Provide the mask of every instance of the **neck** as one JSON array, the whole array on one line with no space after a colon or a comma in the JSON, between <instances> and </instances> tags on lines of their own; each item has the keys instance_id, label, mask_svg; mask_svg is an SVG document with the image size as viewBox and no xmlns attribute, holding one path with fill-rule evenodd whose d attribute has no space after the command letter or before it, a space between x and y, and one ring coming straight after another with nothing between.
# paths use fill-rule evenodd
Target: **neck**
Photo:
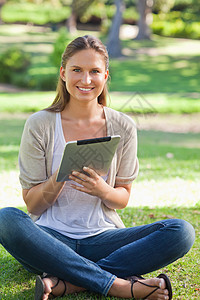
<instances>
[{"instance_id":1,"label":"neck","mask_svg":"<svg viewBox=\"0 0 200 300\"><path fill-rule=\"evenodd\" d=\"M97 101L93 101L89 103L79 103L78 106L72 101L70 101L66 106L63 112L62 113L63 116L71 119L80 120L87 120L95 118L101 111L102 113L102 107Z\"/></svg>"}]
</instances>

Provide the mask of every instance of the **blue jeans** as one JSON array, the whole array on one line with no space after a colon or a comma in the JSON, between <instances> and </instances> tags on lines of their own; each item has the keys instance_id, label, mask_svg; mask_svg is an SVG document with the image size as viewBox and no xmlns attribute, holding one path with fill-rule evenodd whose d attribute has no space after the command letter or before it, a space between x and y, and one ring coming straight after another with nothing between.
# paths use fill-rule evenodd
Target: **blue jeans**
<instances>
[{"instance_id":1,"label":"blue jeans","mask_svg":"<svg viewBox=\"0 0 200 300\"><path fill-rule=\"evenodd\" d=\"M106 296L116 277L124 278L133 275L142 275L153 271L163 267L173 262L187 253L194 243L195 235L193 227L186 221L174 219L165 220L147 225L120 229L108 230L98 235L83 239L76 240L67 237L53 230L43 226L39 226L34 223L29 216L22 211L15 208L4 208L0 210L0 242L7 251L13 256L29 271L38 274L47 273L70 282L76 286L80 286Z\"/></svg>"}]
</instances>

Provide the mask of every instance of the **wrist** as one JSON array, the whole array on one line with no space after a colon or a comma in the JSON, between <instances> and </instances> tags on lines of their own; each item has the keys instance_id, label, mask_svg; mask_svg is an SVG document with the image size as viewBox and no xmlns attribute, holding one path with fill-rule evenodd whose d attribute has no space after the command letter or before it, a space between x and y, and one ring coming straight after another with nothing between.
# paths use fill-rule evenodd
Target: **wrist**
<instances>
[{"instance_id":1,"label":"wrist","mask_svg":"<svg viewBox=\"0 0 200 300\"><path fill-rule=\"evenodd\" d=\"M110 196L112 192L113 194L114 188L107 184L107 185L102 194L101 199L104 203L104 201L109 201L111 197Z\"/></svg>"}]
</instances>

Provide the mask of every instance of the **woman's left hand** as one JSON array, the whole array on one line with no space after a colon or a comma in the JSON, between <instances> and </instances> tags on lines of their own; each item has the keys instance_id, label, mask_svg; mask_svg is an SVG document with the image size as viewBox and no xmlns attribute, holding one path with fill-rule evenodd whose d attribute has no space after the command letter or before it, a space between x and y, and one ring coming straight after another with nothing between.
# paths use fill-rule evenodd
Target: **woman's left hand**
<instances>
[{"instance_id":1,"label":"woman's left hand","mask_svg":"<svg viewBox=\"0 0 200 300\"><path fill-rule=\"evenodd\" d=\"M71 187L77 190L87 193L91 195L96 196L102 199L105 199L107 194L112 188L112 187L107 184L102 177L97 174L94 170L88 167L84 167L83 170L84 171L90 175L85 174L80 172L74 171L73 170L72 175L69 176L70 180L72 180L81 185L82 186L79 186L75 184L71 184Z\"/></svg>"}]
</instances>

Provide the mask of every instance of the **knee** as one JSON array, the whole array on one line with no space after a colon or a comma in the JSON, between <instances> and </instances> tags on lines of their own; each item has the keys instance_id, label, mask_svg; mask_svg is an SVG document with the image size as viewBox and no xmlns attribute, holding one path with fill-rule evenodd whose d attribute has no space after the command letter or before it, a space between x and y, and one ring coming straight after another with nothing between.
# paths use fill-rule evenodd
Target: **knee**
<instances>
[{"instance_id":1,"label":"knee","mask_svg":"<svg viewBox=\"0 0 200 300\"><path fill-rule=\"evenodd\" d=\"M18 215L19 210L17 208L11 207L7 207L0 209L0 225L4 226L4 223L10 223L11 219L14 219L16 215L17 213Z\"/></svg>"},{"instance_id":2,"label":"knee","mask_svg":"<svg viewBox=\"0 0 200 300\"><path fill-rule=\"evenodd\" d=\"M195 231L192 225L188 222L184 220L179 219L175 219L172 223L172 229L174 229L174 241L177 246L179 249L182 257L184 255L190 250L194 243L195 239Z\"/></svg>"},{"instance_id":3,"label":"knee","mask_svg":"<svg viewBox=\"0 0 200 300\"><path fill-rule=\"evenodd\" d=\"M2 240L11 236L13 236L12 232L16 232L18 225L17 225L19 222L19 217L21 214L25 214L25 213L13 207L8 207L0 209L0 241L2 244Z\"/></svg>"}]
</instances>

